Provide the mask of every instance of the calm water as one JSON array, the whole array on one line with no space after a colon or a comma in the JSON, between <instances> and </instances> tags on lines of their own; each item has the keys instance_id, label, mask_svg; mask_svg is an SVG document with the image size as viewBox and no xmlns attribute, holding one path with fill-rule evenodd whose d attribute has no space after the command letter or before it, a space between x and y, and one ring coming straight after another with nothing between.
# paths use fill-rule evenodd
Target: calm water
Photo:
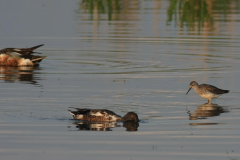
<instances>
[{"instance_id":1,"label":"calm water","mask_svg":"<svg viewBox=\"0 0 240 160\"><path fill-rule=\"evenodd\" d=\"M0 30L0 48L13 47L30 47L44 43L37 51L48 57L42 61L40 66L35 68L23 67L0 67L1 106L0 111L0 159L18 159L22 160L41 159L82 159L86 160L99 159L153 160L158 159L200 159L240 159L240 101L239 97L240 61L240 5L239 0L188 0L136 0L130 1L126 0L98 1L89 0L15 1L2 1L0 7L0 17L1 21ZM141 120L139 124L113 123L84 123L72 120L71 115L67 111L67 107L79 107L95 109L110 109L122 116L130 111L136 112ZM201 83L212 84L224 89L229 89L230 93L213 100L214 105L204 105L207 101L192 91L186 96L189 84L193 79Z\"/></svg>"}]
</instances>

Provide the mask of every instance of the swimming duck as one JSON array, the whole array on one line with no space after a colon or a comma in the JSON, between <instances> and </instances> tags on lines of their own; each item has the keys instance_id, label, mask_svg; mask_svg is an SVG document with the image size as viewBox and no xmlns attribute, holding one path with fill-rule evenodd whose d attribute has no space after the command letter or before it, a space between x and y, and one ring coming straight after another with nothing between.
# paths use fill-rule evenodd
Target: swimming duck
<instances>
[{"instance_id":1,"label":"swimming duck","mask_svg":"<svg viewBox=\"0 0 240 160\"><path fill-rule=\"evenodd\" d=\"M120 116L109 110L103 109L85 109L69 107L74 109L77 111L68 110L73 116L74 119L76 119L90 121L126 121L139 122L138 116L137 114L133 112L129 112L123 117Z\"/></svg>"},{"instance_id":2,"label":"swimming duck","mask_svg":"<svg viewBox=\"0 0 240 160\"><path fill-rule=\"evenodd\" d=\"M35 66L39 64L42 60L42 59L46 58L46 56L42 57L43 56L35 56L31 54L35 53L32 51L34 50L44 45L45 44L41 44L30 48L5 48L1 50L0 51L0 66Z\"/></svg>"}]
</instances>

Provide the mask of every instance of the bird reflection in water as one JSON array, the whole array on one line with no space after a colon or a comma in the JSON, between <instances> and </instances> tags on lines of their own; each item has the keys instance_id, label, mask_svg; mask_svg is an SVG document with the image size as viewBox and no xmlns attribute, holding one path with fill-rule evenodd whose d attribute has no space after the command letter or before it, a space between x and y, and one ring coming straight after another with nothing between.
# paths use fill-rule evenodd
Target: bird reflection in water
<instances>
[{"instance_id":1,"label":"bird reflection in water","mask_svg":"<svg viewBox=\"0 0 240 160\"><path fill-rule=\"evenodd\" d=\"M126 129L126 131L138 131L139 123L137 122L131 122L125 121L127 122L123 122L123 127L127 128Z\"/></svg>"},{"instance_id":2,"label":"bird reflection in water","mask_svg":"<svg viewBox=\"0 0 240 160\"><path fill-rule=\"evenodd\" d=\"M92 131L112 131L112 128L120 127L124 127L126 128L126 131L137 131L139 126L139 123L137 122L123 122L123 125L121 126L120 123L122 122L97 122L85 121L79 121L81 122L76 122L72 123L75 124L77 129L79 130Z\"/></svg>"},{"instance_id":3,"label":"bird reflection in water","mask_svg":"<svg viewBox=\"0 0 240 160\"><path fill-rule=\"evenodd\" d=\"M223 113L230 112L226 109L223 108L225 107L219 106L216 104L204 104L202 105L201 105L197 108L198 109L193 112L195 113L190 113L190 111L186 112L189 114L189 120L196 120L203 119L207 119L207 117L213 117L218 116ZM190 125L212 125L217 124L219 123L190 123Z\"/></svg>"},{"instance_id":4,"label":"bird reflection in water","mask_svg":"<svg viewBox=\"0 0 240 160\"><path fill-rule=\"evenodd\" d=\"M28 83L36 85L37 83L36 79L37 79L34 75L33 70L39 69L39 67L38 66L34 67L31 66L27 67L23 66L19 67L7 66L0 66L0 80L5 80L3 81L12 83L16 82L20 82L19 81Z\"/></svg>"}]
</instances>

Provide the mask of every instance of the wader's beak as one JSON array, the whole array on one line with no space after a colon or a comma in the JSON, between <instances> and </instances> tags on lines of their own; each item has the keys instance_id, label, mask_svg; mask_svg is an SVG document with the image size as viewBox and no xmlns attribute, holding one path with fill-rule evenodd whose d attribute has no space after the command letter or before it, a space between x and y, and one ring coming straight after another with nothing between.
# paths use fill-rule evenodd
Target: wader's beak
<instances>
[{"instance_id":1,"label":"wader's beak","mask_svg":"<svg viewBox=\"0 0 240 160\"><path fill-rule=\"evenodd\" d=\"M187 96L188 92L193 88L191 87L190 87L186 94Z\"/></svg>"}]
</instances>

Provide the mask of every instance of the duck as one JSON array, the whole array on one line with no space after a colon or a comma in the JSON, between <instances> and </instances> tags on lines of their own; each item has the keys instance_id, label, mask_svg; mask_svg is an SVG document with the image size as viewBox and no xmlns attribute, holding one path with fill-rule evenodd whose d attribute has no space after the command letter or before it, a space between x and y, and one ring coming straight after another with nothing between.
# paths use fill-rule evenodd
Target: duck
<instances>
[{"instance_id":1,"label":"duck","mask_svg":"<svg viewBox=\"0 0 240 160\"><path fill-rule=\"evenodd\" d=\"M199 85L196 81L192 81L190 84L189 90L187 91L186 95L187 95L189 91L193 88L198 94L199 96L203 98L208 99L208 102L205 104L211 104L212 99L216 98L223 94L229 93L229 90L226 90L220 89L212 85L207 84L203 84Z\"/></svg>"},{"instance_id":2,"label":"duck","mask_svg":"<svg viewBox=\"0 0 240 160\"><path fill-rule=\"evenodd\" d=\"M0 66L35 66L39 65L39 64L42 60L43 59L47 57L45 56L36 56L32 55L34 50L44 45L45 44L41 44L30 48L5 48L0 50Z\"/></svg>"},{"instance_id":3,"label":"duck","mask_svg":"<svg viewBox=\"0 0 240 160\"><path fill-rule=\"evenodd\" d=\"M74 109L74 110L67 109L72 114L74 119L88 121L120 121L127 122L125 121L134 122L139 122L138 115L134 112L129 112L124 116L122 117L118 115L112 111L105 109L90 109L78 108L68 107Z\"/></svg>"}]
</instances>

